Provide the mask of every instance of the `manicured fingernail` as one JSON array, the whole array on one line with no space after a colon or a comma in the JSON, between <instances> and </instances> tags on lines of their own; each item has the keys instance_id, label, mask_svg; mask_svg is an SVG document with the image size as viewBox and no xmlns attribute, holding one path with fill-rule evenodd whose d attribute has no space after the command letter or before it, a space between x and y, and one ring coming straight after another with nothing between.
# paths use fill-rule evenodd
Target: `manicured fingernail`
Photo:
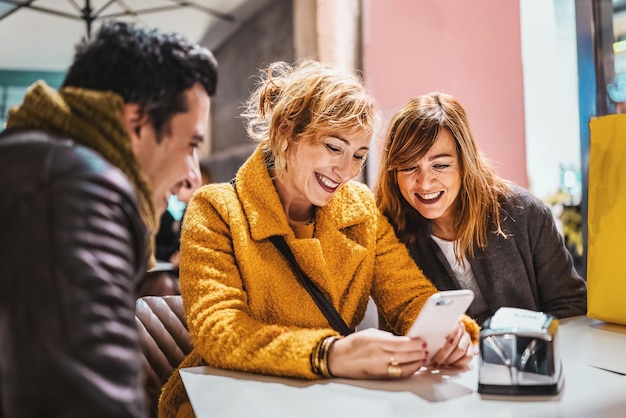
<instances>
[{"instance_id":1,"label":"manicured fingernail","mask_svg":"<svg viewBox=\"0 0 626 418\"><path fill-rule=\"evenodd\" d=\"M451 344L453 344L454 343L454 339L451 337L448 338L448 343Z\"/></svg>"},{"instance_id":2,"label":"manicured fingernail","mask_svg":"<svg viewBox=\"0 0 626 418\"><path fill-rule=\"evenodd\" d=\"M425 341L422 346L424 348L428 347L427 346L427 344Z\"/></svg>"}]
</instances>

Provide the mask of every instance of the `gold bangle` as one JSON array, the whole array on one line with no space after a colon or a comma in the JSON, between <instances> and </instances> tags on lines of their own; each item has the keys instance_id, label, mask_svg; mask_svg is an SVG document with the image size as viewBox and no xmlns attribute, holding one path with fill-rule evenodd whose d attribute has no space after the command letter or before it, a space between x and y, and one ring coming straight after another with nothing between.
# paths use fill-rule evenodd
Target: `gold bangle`
<instances>
[{"instance_id":1,"label":"gold bangle","mask_svg":"<svg viewBox=\"0 0 626 418\"><path fill-rule=\"evenodd\" d=\"M317 374L325 378L332 378L333 376L329 369L328 364L328 356L330 349L335 342L342 338L338 336L331 336L324 339L316 346L311 355L311 363L313 371Z\"/></svg>"},{"instance_id":2,"label":"gold bangle","mask_svg":"<svg viewBox=\"0 0 626 418\"><path fill-rule=\"evenodd\" d=\"M325 378L331 378L332 376L328 370L328 360L327 353L328 355L328 350L332 341L333 341L335 337L328 337L323 340L319 354L319 364L321 375Z\"/></svg>"},{"instance_id":3,"label":"gold bangle","mask_svg":"<svg viewBox=\"0 0 626 418\"><path fill-rule=\"evenodd\" d=\"M313 372L318 375L321 375L319 364L319 354L321 346L324 340L321 340L314 348L310 356L310 361L312 369Z\"/></svg>"}]
</instances>

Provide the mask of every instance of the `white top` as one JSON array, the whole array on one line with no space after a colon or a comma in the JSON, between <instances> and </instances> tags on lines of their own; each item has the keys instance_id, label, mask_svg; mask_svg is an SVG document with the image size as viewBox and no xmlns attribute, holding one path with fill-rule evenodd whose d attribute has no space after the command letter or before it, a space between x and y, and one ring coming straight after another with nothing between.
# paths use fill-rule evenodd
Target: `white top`
<instances>
[{"instance_id":1,"label":"white top","mask_svg":"<svg viewBox=\"0 0 626 418\"><path fill-rule=\"evenodd\" d=\"M457 260L454 253L454 248L455 242L442 239L431 234L432 239L436 242L441 249L462 287L466 288L470 288L471 284L475 279L469 263L465 256L462 257L463 264L460 264Z\"/></svg>"},{"instance_id":2,"label":"white top","mask_svg":"<svg viewBox=\"0 0 626 418\"><path fill-rule=\"evenodd\" d=\"M472 303L472 311L475 313L481 313L489 309L485 301L481 291L476 281L470 264L466 257L463 255L462 260L462 264L457 261L454 252L454 248L455 242L442 239L431 234L432 239L438 244L446 258L459 283L462 288L471 289L474 293L474 300Z\"/></svg>"}]
</instances>

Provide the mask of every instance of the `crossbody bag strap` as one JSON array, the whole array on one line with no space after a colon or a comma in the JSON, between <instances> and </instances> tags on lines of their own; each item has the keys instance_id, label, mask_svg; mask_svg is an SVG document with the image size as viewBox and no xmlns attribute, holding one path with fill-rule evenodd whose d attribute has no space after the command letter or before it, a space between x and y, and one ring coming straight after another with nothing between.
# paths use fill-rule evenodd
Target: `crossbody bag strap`
<instances>
[{"instance_id":1,"label":"crossbody bag strap","mask_svg":"<svg viewBox=\"0 0 626 418\"><path fill-rule=\"evenodd\" d=\"M331 303L326 298L321 291L301 269L297 263L293 254L290 248L287 244L283 236L278 235L269 237L275 246L292 265L296 272L301 283L309 293L321 311L325 316L332 327L342 335L348 335L355 331L350 329ZM236 179L232 178L230 182L236 192Z\"/></svg>"},{"instance_id":2,"label":"crossbody bag strap","mask_svg":"<svg viewBox=\"0 0 626 418\"><path fill-rule=\"evenodd\" d=\"M317 285L305 274L297 263L293 254L286 242L283 236L276 235L269 238L277 248L292 265L299 277L301 283L310 294L321 311L325 316L332 327L343 335L351 334L355 331L350 329L337 311L324 295Z\"/></svg>"}]
</instances>

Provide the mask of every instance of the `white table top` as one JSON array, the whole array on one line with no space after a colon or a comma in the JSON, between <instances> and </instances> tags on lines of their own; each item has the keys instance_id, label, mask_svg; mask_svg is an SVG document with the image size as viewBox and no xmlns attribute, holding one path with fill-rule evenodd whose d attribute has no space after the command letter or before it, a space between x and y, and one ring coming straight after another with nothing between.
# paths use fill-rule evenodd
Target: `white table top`
<instances>
[{"instance_id":1,"label":"white table top","mask_svg":"<svg viewBox=\"0 0 626 418\"><path fill-rule=\"evenodd\" d=\"M250 417L290 418L295 417L399 417L446 417L457 416L465 418L572 417L622 418L626 416L626 376L597 368L600 367L620 370L624 365L624 350L612 360L601 360L601 355L613 355L626 345L626 327L608 325L585 317L579 317L562 321L559 330L565 383L560 395L543 397L499 397L477 394L478 373L475 360L470 370L460 373L423 371L406 380L387 381L335 379L312 382L202 367L182 369L180 372L197 417L227 418Z\"/></svg>"},{"instance_id":2,"label":"white table top","mask_svg":"<svg viewBox=\"0 0 626 418\"><path fill-rule=\"evenodd\" d=\"M559 326L560 350L563 358L626 375L626 325L622 325L607 323L582 316L561 320Z\"/></svg>"}]
</instances>

